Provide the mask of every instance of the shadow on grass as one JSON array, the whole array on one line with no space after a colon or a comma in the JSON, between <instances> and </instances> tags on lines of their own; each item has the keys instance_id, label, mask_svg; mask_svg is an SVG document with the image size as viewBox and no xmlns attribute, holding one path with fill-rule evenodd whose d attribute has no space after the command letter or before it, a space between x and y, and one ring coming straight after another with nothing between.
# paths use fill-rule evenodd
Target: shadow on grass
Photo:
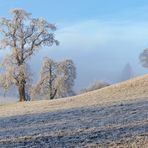
<instances>
[{"instance_id":1,"label":"shadow on grass","mask_svg":"<svg viewBox=\"0 0 148 148\"><path fill-rule=\"evenodd\" d=\"M120 139L124 137L128 137L135 136L148 133L148 101L139 101L137 102L133 102L115 105L107 106L95 106L91 107L66 110L52 112L40 113L28 115L15 116L11 117L0 118L0 147L21 147L19 146L28 147L34 146L45 147L64 147L79 146L83 146L87 144L96 144L105 143L109 141L114 141Z\"/></svg>"}]
</instances>

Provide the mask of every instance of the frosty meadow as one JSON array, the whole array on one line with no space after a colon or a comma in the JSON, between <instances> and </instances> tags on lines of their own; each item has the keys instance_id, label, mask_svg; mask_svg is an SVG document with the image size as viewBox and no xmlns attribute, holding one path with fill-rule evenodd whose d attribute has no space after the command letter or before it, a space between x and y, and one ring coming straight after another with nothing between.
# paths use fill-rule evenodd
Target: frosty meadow
<instances>
[{"instance_id":1,"label":"frosty meadow","mask_svg":"<svg viewBox=\"0 0 148 148\"><path fill-rule=\"evenodd\" d=\"M81 38L81 26L74 26L75 30L71 34L72 27L61 30L58 32L68 43L75 43L71 48L76 48L79 42L85 42L84 47L89 48L94 52L94 56L89 55L86 61L90 62L93 57L95 64L90 65L86 63L80 69L79 65L82 59L86 55L85 52L79 62L71 58L76 55L71 51L71 55L57 59L52 57L52 51L56 48L61 48L65 46L62 42L56 35L57 27L54 23L49 23L47 19L35 17L30 13L23 9L14 8L10 10L10 16L0 18L0 47L1 51L6 51L1 60L0 75L0 91L6 95L5 99L8 100L8 94L16 93L17 101L0 103L0 148L21 148L27 148L31 147L40 148L67 148L71 147L106 148L111 147L116 148L120 147L129 148L148 148L148 75L135 76L132 66L128 63L122 71L120 83L108 82L107 79L101 80L95 80L95 76L91 77L92 72L98 75L101 73L97 73L99 65L95 60L95 51L91 48L96 47L95 38L89 37L88 31L94 30L94 37L96 32L95 28L88 27L86 33L82 32L89 39ZM148 48L143 49L145 50L138 54L137 58L142 68L148 68ZM37 60L36 53L40 57L41 53L45 48L51 51L51 55L46 53L44 57L41 56L41 67L37 66L38 71L32 72L35 65L31 60L34 56ZM81 79L91 78L94 82L78 91L75 91L75 82L82 83ZM81 78L79 72L87 69ZM108 51L106 61L111 62ZM80 40L76 43L73 39L74 36ZM107 70L116 68L116 66L106 68ZM88 40L95 44L89 46ZM69 38L64 38L64 34L69 35ZM91 52L86 50L88 55ZM106 33L111 33L108 29ZM104 57L100 54L100 59ZM60 50L56 52L61 53Z\"/></svg>"}]
</instances>

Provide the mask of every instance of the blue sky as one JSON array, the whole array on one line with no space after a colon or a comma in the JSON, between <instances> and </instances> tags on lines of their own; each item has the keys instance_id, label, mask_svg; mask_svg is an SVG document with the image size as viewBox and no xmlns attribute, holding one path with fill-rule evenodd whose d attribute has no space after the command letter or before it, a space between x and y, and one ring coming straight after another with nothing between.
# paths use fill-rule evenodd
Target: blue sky
<instances>
[{"instance_id":1,"label":"blue sky","mask_svg":"<svg viewBox=\"0 0 148 148\"><path fill-rule=\"evenodd\" d=\"M148 9L148 1L146 0L94 0L42 0L44 1L36 0L28 0L30 1L22 0L0 0L0 6L1 8L0 13L3 15L7 15L8 10L15 7L22 8L26 9L27 10L32 13L33 13L33 15L38 17L40 16L45 18L51 21L60 22L69 22L67 23L78 21L83 21L91 19L97 19L106 20L119 19L140 20L144 20L148 18L146 12Z\"/></svg>"},{"instance_id":2,"label":"blue sky","mask_svg":"<svg viewBox=\"0 0 148 148\"><path fill-rule=\"evenodd\" d=\"M41 0L43 1L37 0L4 0L0 0L0 16L10 17L8 11L12 8L22 8L31 13L32 13L33 17L42 17L48 20L48 21L57 25L58 29L56 33L56 37L60 42L60 46L56 47L48 48L43 49L45 50L40 50L32 60L32 63L34 63L33 70L34 72L40 68L40 64L43 57L47 55L58 60L66 58L72 58L77 66L77 79L75 88L78 90L96 80L102 80L110 82L117 82L120 78L121 72L125 65L129 62L133 68L135 75L141 75L148 72L147 70L141 67L138 57L144 48L148 47L148 0Z\"/></svg>"}]
</instances>

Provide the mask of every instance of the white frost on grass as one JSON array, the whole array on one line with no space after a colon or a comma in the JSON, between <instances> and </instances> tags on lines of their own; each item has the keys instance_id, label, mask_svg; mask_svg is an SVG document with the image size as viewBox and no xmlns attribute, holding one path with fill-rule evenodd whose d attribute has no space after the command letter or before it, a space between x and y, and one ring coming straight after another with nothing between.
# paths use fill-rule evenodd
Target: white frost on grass
<instances>
[{"instance_id":1,"label":"white frost on grass","mask_svg":"<svg viewBox=\"0 0 148 148\"><path fill-rule=\"evenodd\" d=\"M118 142L124 145L123 138L125 142L129 139L143 139L144 143L140 141L141 147L146 145L148 137L148 75L144 76L135 78L131 80L118 84L114 85L98 90L83 94L78 96L61 99L50 101L46 100L42 101L38 101L18 103L12 103L4 105L0 105L0 147L40 147L44 148L49 147L87 147L95 145L101 146L112 145L117 146ZM132 142L135 143L136 141Z\"/></svg>"},{"instance_id":2,"label":"white frost on grass","mask_svg":"<svg viewBox=\"0 0 148 148\"><path fill-rule=\"evenodd\" d=\"M98 90L83 94L77 96L59 99L57 99L50 101L46 100L42 101L36 101L21 103L12 103L0 106L0 117L5 116L11 116L25 114L45 112L64 109L69 109L73 108L90 106L94 105L103 104L111 104L114 102L118 102L118 103L126 100L136 100L134 99L142 100L148 98L148 74L144 76L138 77L124 82L107 87Z\"/></svg>"},{"instance_id":3,"label":"white frost on grass","mask_svg":"<svg viewBox=\"0 0 148 148\"><path fill-rule=\"evenodd\" d=\"M147 137L148 135L148 100L142 100L144 101L128 102L124 103L105 106L95 106L72 109L42 113L30 114L20 115L9 117L0 117L0 147L33 147L31 146L40 147L81 147L91 145L105 144L109 142L117 141L123 138L128 137L133 137L143 135Z\"/></svg>"}]
</instances>

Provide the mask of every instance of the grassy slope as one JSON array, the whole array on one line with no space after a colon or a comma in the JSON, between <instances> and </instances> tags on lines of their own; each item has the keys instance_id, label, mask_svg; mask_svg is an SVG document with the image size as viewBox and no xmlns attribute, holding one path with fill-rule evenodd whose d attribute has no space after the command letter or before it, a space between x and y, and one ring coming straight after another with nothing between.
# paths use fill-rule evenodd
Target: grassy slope
<instances>
[{"instance_id":1,"label":"grassy slope","mask_svg":"<svg viewBox=\"0 0 148 148\"><path fill-rule=\"evenodd\" d=\"M37 101L20 103L16 103L4 105L0 105L0 147L30 147L34 146L39 147L74 147L72 146L82 147L86 146L87 147L96 146L105 147L138 147L144 148L148 146L148 78L148 74L119 84L114 85L98 90L88 93L73 97L55 100L53 101Z\"/></svg>"},{"instance_id":2,"label":"grassy slope","mask_svg":"<svg viewBox=\"0 0 148 148\"><path fill-rule=\"evenodd\" d=\"M108 104L115 102L121 102L127 100L139 99L147 98L148 96L148 74L144 76L139 77L117 84L98 90L83 94L78 96L50 101L46 100L42 101L37 101L20 103L16 103L4 105L3 104L0 108L0 116L5 116L18 115L31 113L44 112L62 109L67 109L94 105L107 103Z\"/></svg>"}]
</instances>

